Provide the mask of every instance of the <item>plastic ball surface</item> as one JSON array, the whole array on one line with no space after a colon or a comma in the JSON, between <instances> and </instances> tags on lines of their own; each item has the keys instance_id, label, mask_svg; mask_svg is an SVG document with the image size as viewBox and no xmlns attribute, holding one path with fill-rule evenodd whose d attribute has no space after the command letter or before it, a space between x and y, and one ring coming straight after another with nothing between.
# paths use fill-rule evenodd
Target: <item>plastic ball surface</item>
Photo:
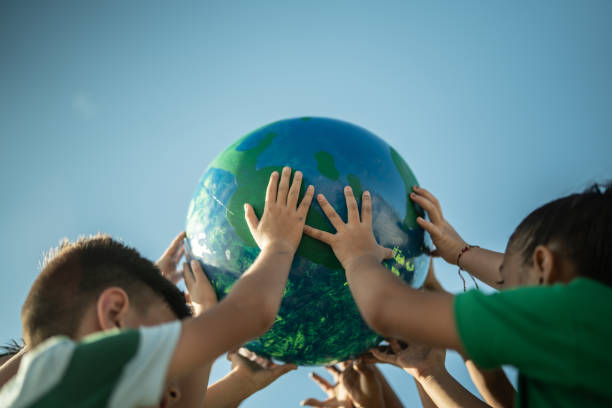
<instances>
[{"instance_id":1,"label":"plastic ball surface","mask_svg":"<svg viewBox=\"0 0 612 408\"><path fill-rule=\"evenodd\" d=\"M243 204L249 202L261 218L264 205L265 193L270 174L288 166L303 173L301 197L309 184L315 185L315 194L323 193L345 221L347 212L343 189L347 185L351 185L359 205L364 189L372 193L373 231L379 243L394 250L394 259L383 262L389 270L413 287L420 287L425 280L429 259L425 252L424 232L416 222L416 217L424 213L409 200L409 194L417 181L409 167L396 151L380 138L365 129L343 121L314 117L282 120L262 127L242 137L220 154L205 170L189 206L186 225L188 249L192 257L200 260L220 299L225 296L242 273L248 268L260 252L245 222ZM329 246L304 235L293 262L279 312L273 327L263 336L248 343L246 347L257 354L278 360L303 365L319 365L332 363L356 356L379 343L382 338L369 329L362 319L350 293L344 271ZM335 232L314 199L305 223L317 228Z\"/></svg>"}]
</instances>

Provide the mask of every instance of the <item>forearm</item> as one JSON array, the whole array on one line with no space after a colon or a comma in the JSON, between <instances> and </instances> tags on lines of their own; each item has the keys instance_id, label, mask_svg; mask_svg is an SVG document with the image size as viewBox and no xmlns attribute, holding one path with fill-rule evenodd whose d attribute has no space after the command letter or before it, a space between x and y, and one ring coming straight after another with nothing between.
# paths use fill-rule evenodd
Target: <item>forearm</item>
<instances>
[{"instance_id":1,"label":"forearm","mask_svg":"<svg viewBox=\"0 0 612 408\"><path fill-rule=\"evenodd\" d=\"M252 307L258 307L251 310L251 315L255 309L270 326L276 317L285 288L294 253L289 251L270 249L271 250L262 251L255 261L236 283L227 297L225 301L241 304L246 301L250 303Z\"/></svg>"},{"instance_id":2,"label":"forearm","mask_svg":"<svg viewBox=\"0 0 612 408\"><path fill-rule=\"evenodd\" d=\"M220 355L230 350L236 349L249 340L262 335L271 327L277 314L294 253L263 251L252 265L236 283L228 296L216 305L199 316L183 323L182 332L168 373L178 376L191 375L193 371L206 364L210 364Z\"/></svg>"},{"instance_id":3,"label":"forearm","mask_svg":"<svg viewBox=\"0 0 612 408\"><path fill-rule=\"evenodd\" d=\"M205 406L209 376L212 364L208 364L196 370L193 374L188 376L181 381L181 406L192 407L201 407Z\"/></svg>"},{"instance_id":4,"label":"forearm","mask_svg":"<svg viewBox=\"0 0 612 408\"><path fill-rule=\"evenodd\" d=\"M505 374L501 368L494 370L481 370L470 360L466 360L465 363L472 380L475 385L486 402L493 407L514 407L515 390Z\"/></svg>"},{"instance_id":5,"label":"forearm","mask_svg":"<svg viewBox=\"0 0 612 408\"><path fill-rule=\"evenodd\" d=\"M422 385L415 379L414 378L415 383L423 408L437 408L436 404L435 404L424 389Z\"/></svg>"},{"instance_id":6,"label":"forearm","mask_svg":"<svg viewBox=\"0 0 612 408\"><path fill-rule=\"evenodd\" d=\"M401 285L401 281L388 271L382 264L372 257L365 256L356 259L346 266L346 278L353 297L362 316L368 325L376 330L381 334L388 335L387 333L380 333L381 328L379 324L386 313L385 307L382 302L397 291L398 285ZM408 296L405 302L416 304L416 299L412 296Z\"/></svg>"},{"instance_id":7,"label":"forearm","mask_svg":"<svg viewBox=\"0 0 612 408\"><path fill-rule=\"evenodd\" d=\"M503 261L503 253L493 251L481 248L473 247L461 255L459 263L462 269L468 272L478 279L490 286L499 289L502 283L499 268Z\"/></svg>"},{"instance_id":8,"label":"forearm","mask_svg":"<svg viewBox=\"0 0 612 408\"><path fill-rule=\"evenodd\" d=\"M234 371L230 371L227 375L219 380L208 388L206 395L204 406L208 408L235 408L239 406L241 402L249 396L244 390L243 387L236 387L240 382L234 380Z\"/></svg>"},{"instance_id":9,"label":"forearm","mask_svg":"<svg viewBox=\"0 0 612 408\"><path fill-rule=\"evenodd\" d=\"M403 408L403 405L394 391L380 370L373 363L372 367L380 384L385 406L385 408Z\"/></svg>"},{"instance_id":10,"label":"forearm","mask_svg":"<svg viewBox=\"0 0 612 408\"><path fill-rule=\"evenodd\" d=\"M375 331L384 336L396 338L408 342L415 342L463 352L456 328L453 311L453 298L451 294L418 291L405 284L372 257L358 260L347 267L346 274L350 289L361 314L368 325Z\"/></svg>"},{"instance_id":11,"label":"forearm","mask_svg":"<svg viewBox=\"0 0 612 408\"><path fill-rule=\"evenodd\" d=\"M0 369L0 388L12 378L18 372L21 360L27 351L27 347L23 347L20 351L3 364Z\"/></svg>"},{"instance_id":12,"label":"forearm","mask_svg":"<svg viewBox=\"0 0 612 408\"><path fill-rule=\"evenodd\" d=\"M472 394L458 382L444 369L423 377L415 378L423 388L434 404L439 407L461 408L482 407L490 407Z\"/></svg>"}]
</instances>

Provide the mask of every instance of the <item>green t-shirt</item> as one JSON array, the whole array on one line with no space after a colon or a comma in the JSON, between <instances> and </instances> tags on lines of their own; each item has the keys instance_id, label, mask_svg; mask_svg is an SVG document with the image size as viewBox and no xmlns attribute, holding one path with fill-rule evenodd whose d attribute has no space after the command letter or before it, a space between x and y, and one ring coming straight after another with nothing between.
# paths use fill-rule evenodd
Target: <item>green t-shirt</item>
<instances>
[{"instance_id":1,"label":"green t-shirt","mask_svg":"<svg viewBox=\"0 0 612 408\"><path fill-rule=\"evenodd\" d=\"M493 368L502 365L513 365L519 372L518 406L577 407L595 407L612 406L612 354L609 349L612 342L612 288L586 278L579 278L566 285L561 284L513 289L489 295L474 290L457 296L454 303L455 317L460 338L469 357L482 368Z\"/></svg>"},{"instance_id":2,"label":"green t-shirt","mask_svg":"<svg viewBox=\"0 0 612 408\"><path fill-rule=\"evenodd\" d=\"M180 335L181 326L179 320L171 323L153 327L144 327L137 330L113 331L93 334L77 344L66 337L55 337L48 340L24 356L17 374L0 391L0 406L13 408L64 407L138 407L151 406L159 404L163 389L167 369Z\"/></svg>"}]
</instances>

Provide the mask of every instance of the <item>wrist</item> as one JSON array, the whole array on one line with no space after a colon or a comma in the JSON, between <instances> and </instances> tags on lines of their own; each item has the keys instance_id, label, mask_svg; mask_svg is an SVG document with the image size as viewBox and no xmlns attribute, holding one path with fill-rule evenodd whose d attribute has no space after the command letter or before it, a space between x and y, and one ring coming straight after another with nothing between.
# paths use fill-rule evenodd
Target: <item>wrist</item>
<instances>
[{"instance_id":1,"label":"wrist","mask_svg":"<svg viewBox=\"0 0 612 408\"><path fill-rule=\"evenodd\" d=\"M457 254L456 258L455 265L462 269L463 269L460 263L462 258L465 259L466 253L473 249L478 248L480 247L476 245L472 245L465 243L464 244L464 245L459 248L456 252Z\"/></svg>"},{"instance_id":2,"label":"wrist","mask_svg":"<svg viewBox=\"0 0 612 408\"><path fill-rule=\"evenodd\" d=\"M348 274L358 269L363 268L367 268L376 265L380 265L379 258L374 254L369 253L360 255L341 262L341 263L344 268L346 273Z\"/></svg>"},{"instance_id":3,"label":"wrist","mask_svg":"<svg viewBox=\"0 0 612 408\"><path fill-rule=\"evenodd\" d=\"M218 383L223 383L223 393L226 399L231 395L231 403L238 404L243 401L255 392L251 391L248 383L246 383L240 372L237 368L233 368L228 374L218 381Z\"/></svg>"},{"instance_id":4,"label":"wrist","mask_svg":"<svg viewBox=\"0 0 612 408\"><path fill-rule=\"evenodd\" d=\"M264 254L278 256L293 256L295 253L297 248L285 241L279 240L277 241L272 241L268 243L261 249L261 253Z\"/></svg>"}]
</instances>

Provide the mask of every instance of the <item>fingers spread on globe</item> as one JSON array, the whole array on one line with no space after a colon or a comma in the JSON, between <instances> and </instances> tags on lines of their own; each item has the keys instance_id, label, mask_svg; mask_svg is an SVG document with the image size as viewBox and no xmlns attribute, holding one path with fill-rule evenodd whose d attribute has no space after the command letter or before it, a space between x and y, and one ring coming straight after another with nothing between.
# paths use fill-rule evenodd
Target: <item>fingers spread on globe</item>
<instances>
[{"instance_id":1,"label":"fingers spread on globe","mask_svg":"<svg viewBox=\"0 0 612 408\"><path fill-rule=\"evenodd\" d=\"M366 190L362 196L361 215L351 186L345 186L344 191L348 214L346 224L322 193L317 196L318 203L332 225L337 230L334 234L308 226L303 229L306 234L331 246L336 256L345 269L349 269L350 265L356 260L365 257L374 257L378 263L393 256L392 250L379 245L374 236L372 228L372 223L370 193Z\"/></svg>"},{"instance_id":2,"label":"fingers spread on globe","mask_svg":"<svg viewBox=\"0 0 612 408\"><path fill-rule=\"evenodd\" d=\"M302 236L307 213L310 207L314 193L314 188L311 184L307 189L302 201L298 204L300 190L303 177L301 171L295 171L291 182L292 168L284 167L280 176L276 171L271 174L266 193L266 199L262 218L258 218L251 204L245 204L245 218L251 234L262 251L267 250L278 252L288 252L292 254L296 251Z\"/></svg>"}]
</instances>

